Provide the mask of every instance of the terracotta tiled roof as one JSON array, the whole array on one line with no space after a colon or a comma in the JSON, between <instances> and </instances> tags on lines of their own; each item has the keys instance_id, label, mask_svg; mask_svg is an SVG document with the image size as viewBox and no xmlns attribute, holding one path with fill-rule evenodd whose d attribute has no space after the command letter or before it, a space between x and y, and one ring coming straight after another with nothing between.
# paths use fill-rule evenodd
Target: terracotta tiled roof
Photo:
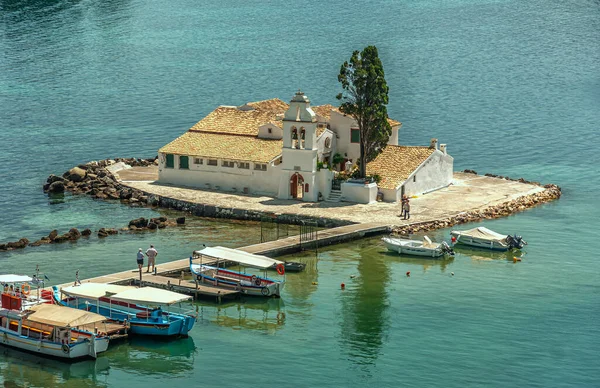
<instances>
[{"instance_id":1,"label":"terracotta tiled roof","mask_svg":"<svg viewBox=\"0 0 600 388\"><path fill-rule=\"evenodd\" d=\"M280 127L282 126L282 122L277 117L277 115L283 113L288 109L288 105L280 99L272 99L261 101L246 104L254 108L253 110L241 110L236 107L226 106L220 106L192 127L189 131L201 131L245 135L257 135L259 126L270 122Z\"/></svg>"},{"instance_id":2,"label":"terracotta tiled roof","mask_svg":"<svg viewBox=\"0 0 600 388\"><path fill-rule=\"evenodd\" d=\"M286 111L289 107L289 105L283 101L277 98L272 99L259 101L255 102L251 102L246 104L253 107L258 110L267 111L273 111L278 113L282 113Z\"/></svg>"},{"instance_id":3,"label":"terracotta tiled roof","mask_svg":"<svg viewBox=\"0 0 600 388\"><path fill-rule=\"evenodd\" d=\"M377 174L382 178L378 186L385 189L394 189L407 179L417 167L425 161L435 150L428 147L406 146L399 146L389 145L374 160L367 165L367 175L373 175Z\"/></svg>"},{"instance_id":4,"label":"terracotta tiled roof","mask_svg":"<svg viewBox=\"0 0 600 388\"><path fill-rule=\"evenodd\" d=\"M311 109L318 115L324 117L328 120L330 119L332 109L333 110L339 112L338 108L334 106L329 104L324 104L326 105L315 106L311 106Z\"/></svg>"},{"instance_id":5,"label":"terracotta tiled roof","mask_svg":"<svg viewBox=\"0 0 600 388\"><path fill-rule=\"evenodd\" d=\"M233 160L257 162L262 163L266 163L272 160L282 153L283 140L279 140L261 139L254 136L247 136L220 134L216 133L188 131L178 138L160 149L158 152L207 158Z\"/></svg>"},{"instance_id":6,"label":"terracotta tiled roof","mask_svg":"<svg viewBox=\"0 0 600 388\"><path fill-rule=\"evenodd\" d=\"M402 125L402 123L398 121L388 118L388 122L392 127L395 126Z\"/></svg>"}]
</instances>

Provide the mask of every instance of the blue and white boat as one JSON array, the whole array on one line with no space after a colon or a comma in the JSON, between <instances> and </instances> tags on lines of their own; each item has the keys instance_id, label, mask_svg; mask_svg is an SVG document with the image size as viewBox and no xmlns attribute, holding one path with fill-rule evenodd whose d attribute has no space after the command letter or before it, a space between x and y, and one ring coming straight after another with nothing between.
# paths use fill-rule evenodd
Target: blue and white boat
<instances>
[{"instance_id":1,"label":"blue and white boat","mask_svg":"<svg viewBox=\"0 0 600 388\"><path fill-rule=\"evenodd\" d=\"M129 334L156 336L186 336L193 327L196 321L196 315L183 311L168 311L174 305L191 299L191 296L146 286L141 288L100 283L85 283L80 285L62 288L53 287L55 301L63 305L100 314L111 320L119 322L129 322ZM63 299L61 293L67 296Z\"/></svg>"},{"instance_id":2,"label":"blue and white boat","mask_svg":"<svg viewBox=\"0 0 600 388\"><path fill-rule=\"evenodd\" d=\"M269 258L265 256L248 253L240 250L222 247L208 247L201 250L195 251L190 259L190 270L198 282L220 288L238 291L243 294L252 296L273 297L280 297L285 284L285 280L278 280L267 277L267 272L269 268L275 267L279 276L285 276L285 266L283 262ZM232 262L236 264L244 271L236 271L219 267L219 265ZM257 275L251 272L245 272L248 268L261 270L263 275ZM203 264L207 260L211 265Z\"/></svg>"}]
</instances>

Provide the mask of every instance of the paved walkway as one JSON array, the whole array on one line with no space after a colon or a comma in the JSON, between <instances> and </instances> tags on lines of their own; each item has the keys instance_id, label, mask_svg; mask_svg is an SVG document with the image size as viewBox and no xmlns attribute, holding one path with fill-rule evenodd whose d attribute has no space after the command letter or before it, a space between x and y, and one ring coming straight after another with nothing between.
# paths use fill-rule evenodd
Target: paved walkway
<instances>
[{"instance_id":1,"label":"paved walkway","mask_svg":"<svg viewBox=\"0 0 600 388\"><path fill-rule=\"evenodd\" d=\"M176 187L157 183L158 175L156 166L150 167L138 167L122 170L117 173L123 184L150 193L181 200L208 205L244 209L264 212L300 214L305 216L335 218L360 223L373 222L386 224L392 226L407 225L409 222L399 218L400 204L380 202L368 205L343 202L337 203L326 202L310 203L288 200L282 200L269 197L217 192L203 189ZM543 191L544 187L507 180L458 172L454 174L453 184L446 188L411 199L411 223L443 219L464 212L480 209L510 201L519 197Z\"/></svg>"}]
</instances>

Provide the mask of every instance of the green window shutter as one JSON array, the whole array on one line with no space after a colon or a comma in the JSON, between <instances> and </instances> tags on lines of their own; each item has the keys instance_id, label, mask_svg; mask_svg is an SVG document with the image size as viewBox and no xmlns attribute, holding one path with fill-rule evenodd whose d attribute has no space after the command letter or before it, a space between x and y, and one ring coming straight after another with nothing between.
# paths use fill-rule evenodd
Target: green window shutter
<instances>
[{"instance_id":1,"label":"green window shutter","mask_svg":"<svg viewBox=\"0 0 600 388\"><path fill-rule=\"evenodd\" d=\"M174 155L172 154L166 154L166 167L169 168L174 168Z\"/></svg>"},{"instance_id":2,"label":"green window shutter","mask_svg":"<svg viewBox=\"0 0 600 388\"><path fill-rule=\"evenodd\" d=\"M360 141L360 130L358 129L352 129L351 132L351 142L354 143L359 143Z\"/></svg>"},{"instance_id":3,"label":"green window shutter","mask_svg":"<svg viewBox=\"0 0 600 388\"><path fill-rule=\"evenodd\" d=\"M179 168L182 169L189 169L189 160L188 156L179 156Z\"/></svg>"}]
</instances>

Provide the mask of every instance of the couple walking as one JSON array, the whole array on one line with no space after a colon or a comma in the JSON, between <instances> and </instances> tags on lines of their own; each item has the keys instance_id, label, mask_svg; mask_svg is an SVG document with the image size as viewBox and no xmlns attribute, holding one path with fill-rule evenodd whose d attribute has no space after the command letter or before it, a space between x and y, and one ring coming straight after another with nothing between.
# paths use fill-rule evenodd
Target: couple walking
<instances>
[{"instance_id":1,"label":"couple walking","mask_svg":"<svg viewBox=\"0 0 600 388\"><path fill-rule=\"evenodd\" d=\"M155 259L158 254L157 250L154 247L154 245L150 245L150 249L146 250L145 254L148 258L148 264L147 271L145 272L150 272L150 266L152 266L152 271L154 271L155 263ZM144 263L144 254L142 248L139 248L137 255L137 261L138 267L141 273Z\"/></svg>"},{"instance_id":2,"label":"couple walking","mask_svg":"<svg viewBox=\"0 0 600 388\"><path fill-rule=\"evenodd\" d=\"M401 202L402 210L400 216L401 218L402 216L404 220L410 219L410 205L408 196L404 195L403 196Z\"/></svg>"}]
</instances>

